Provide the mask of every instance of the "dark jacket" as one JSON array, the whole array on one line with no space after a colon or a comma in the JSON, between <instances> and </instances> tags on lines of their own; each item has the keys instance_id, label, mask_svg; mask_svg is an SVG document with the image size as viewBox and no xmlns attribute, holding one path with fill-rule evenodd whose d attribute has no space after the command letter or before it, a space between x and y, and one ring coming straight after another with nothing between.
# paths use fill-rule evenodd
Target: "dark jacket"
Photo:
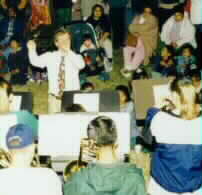
<instances>
[{"instance_id":1,"label":"dark jacket","mask_svg":"<svg viewBox=\"0 0 202 195\"><path fill-rule=\"evenodd\" d=\"M126 7L127 4L129 0L109 0L107 1L110 7L113 8L117 8Z\"/></svg>"},{"instance_id":2,"label":"dark jacket","mask_svg":"<svg viewBox=\"0 0 202 195\"><path fill-rule=\"evenodd\" d=\"M14 37L19 40L23 40L23 33L25 28L25 24L24 24L23 20L22 20L19 18L15 18L14 22L13 31L13 37ZM8 31L9 22L10 18L8 17L4 18L0 23L0 40L3 40L5 37Z\"/></svg>"},{"instance_id":3,"label":"dark jacket","mask_svg":"<svg viewBox=\"0 0 202 195\"><path fill-rule=\"evenodd\" d=\"M90 165L73 176L71 180L64 185L64 195L146 195L145 186L143 176L141 170L135 167L135 165L129 164L118 163L116 164L107 165L101 164L92 164Z\"/></svg>"}]
</instances>

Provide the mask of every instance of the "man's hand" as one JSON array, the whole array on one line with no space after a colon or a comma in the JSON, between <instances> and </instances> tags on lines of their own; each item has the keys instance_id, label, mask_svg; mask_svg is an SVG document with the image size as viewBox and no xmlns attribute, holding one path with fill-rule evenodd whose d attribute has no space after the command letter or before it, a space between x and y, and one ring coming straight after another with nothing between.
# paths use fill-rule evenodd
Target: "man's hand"
<instances>
[{"instance_id":1,"label":"man's hand","mask_svg":"<svg viewBox=\"0 0 202 195\"><path fill-rule=\"evenodd\" d=\"M36 48L36 42L33 40L29 40L27 44L28 51L29 50L35 50Z\"/></svg>"}]
</instances>

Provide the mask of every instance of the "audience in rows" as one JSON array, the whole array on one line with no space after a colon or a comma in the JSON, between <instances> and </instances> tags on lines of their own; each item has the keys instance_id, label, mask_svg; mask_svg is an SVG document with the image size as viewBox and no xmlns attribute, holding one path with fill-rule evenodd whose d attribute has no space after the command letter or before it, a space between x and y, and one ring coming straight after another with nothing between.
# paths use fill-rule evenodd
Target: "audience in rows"
<instances>
[{"instance_id":1,"label":"audience in rows","mask_svg":"<svg viewBox=\"0 0 202 195\"><path fill-rule=\"evenodd\" d=\"M200 195L202 186L201 126L201 104L202 100L201 69L201 35L202 18L200 9L202 5L202 0L163 0L151 2L143 1L144 5L139 13L133 13L134 17L130 24L126 26L127 7L132 1L126 0L88 1L84 0L76 1L53 2L55 19L51 17L49 1L27 0L14 1L10 0L1 0L1 7L3 17L0 21L0 115L6 116L10 114L16 117L16 124L6 129L0 129L0 168L1 166L1 150L5 150L8 157L7 167L0 169L0 194L12 195L16 194L25 195L30 194L57 195L88 194L147 195L174 195L178 194L187 195ZM95 85L87 80L88 72L81 78L81 73L88 68L94 70L97 65L101 71L97 73L103 81L110 79L110 74L114 72L111 65L115 66L116 51L123 51L123 67L120 74L130 80L167 77L171 80L168 84L168 91L171 95L149 109L142 128L137 125L135 103L132 98L128 86L118 85L115 88L119 98L120 112L129 112L130 120L130 150L136 154L149 152L151 156L151 168L149 184L146 188L142 170L131 163L122 162L117 154L118 147L117 143L118 133L115 122L111 118L104 116L98 116L89 123L87 129L87 141L90 145L87 152L94 160L81 164L81 158L76 163L76 169L73 165L67 178L62 182L56 173L50 168L41 168L38 154L38 121L36 116L26 110L13 111L12 106L15 96L11 85L26 85L29 79L30 66L42 68L46 67L48 76L48 109L51 114L61 112L61 105L64 92L80 90L85 93L90 93L96 89ZM74 49L75 34L65 27L66 23L71 22L75 3L81 3L83 23L90 23L94 37L87 33L83 37L76 37L82 40L78 51ZM36 31L36 40L40 34L40 26L45 25L50 25L55 20L57 28L52 36L55 51L47 51L40 54L37 49L38 42L29 38L26 33ZM65 112L88 112L83 104L73 104L64 109ZM92 61L86 53L91 50L95 50L95 61ZM80 148L84 150L81 140ZM138 151L142 146L144 151ZM141 103L144 104L144 96ZM109 8L109 13L105 11ZM140 143L141 147L136 147ZM95 62L96 66L92 66Z\"/></svg>"}]
</instances>

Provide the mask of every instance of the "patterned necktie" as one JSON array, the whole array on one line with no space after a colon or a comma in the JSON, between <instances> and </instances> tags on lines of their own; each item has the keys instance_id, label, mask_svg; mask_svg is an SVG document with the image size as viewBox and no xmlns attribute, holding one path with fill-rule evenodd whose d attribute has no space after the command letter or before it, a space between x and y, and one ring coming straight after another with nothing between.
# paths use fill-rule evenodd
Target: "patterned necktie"
<instances>
[{"instance_id":1,"label":"patterned necktie","mask_svg":"<svg viewBox=\"0 0 202 195\"><path fill-rule=\"evenodd\" d=\"M61 61L59 68L58 81L59 92L58 95L60 97L62 97L65 86L65 66L64 59L65 61L65 56L62 56Z\"/></svg>"}]
</instances>

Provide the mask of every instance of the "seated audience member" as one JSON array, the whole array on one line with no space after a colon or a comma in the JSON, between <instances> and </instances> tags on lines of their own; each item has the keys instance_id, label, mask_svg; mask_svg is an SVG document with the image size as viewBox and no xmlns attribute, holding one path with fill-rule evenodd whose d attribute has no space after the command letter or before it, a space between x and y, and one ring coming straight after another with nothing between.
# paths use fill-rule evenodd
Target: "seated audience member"
<instances>
[{"instance_id":1,"label":"seated audience member","mask_svg":"<svg viewBox=\"0 0 202 195\"><path fill-rule=\"evenodd\" d=\"M19 39L19 40L23 40L24 31L25 27L23 20L16 15L16 9L14 8L9 8L8 11L8 16L4 18L4 19L0 21L0 45L6 47L9 43L12 37L15 37Z\"/></svg>"},{"instance_id":2,"label":"seated audience member","mask_svg":"<svg viewBox=\"0 0 202 195\"><path fill-rule=\"evenodd\" d=\"M44 168L38 167L32 168L31 164L35 154L36 145L34 144L35 138L33 133L33 129L26 125L20 124L11 127L8 132L6 138L6 143L11 157L11 161L9 167L10 168L0 169L0 179L1 183L0 194L11 195L15 194L26 195L34 195L38 194L49 195L62 195L62 186L61 182L59 178L54 171L48 168Z\"/></svg>"},{"instance_id":3,"label":"seated audience member","mask_svg":"<svg viewBox=\"0 0 202 195\"><path fill-rule=\"evenodd\" d=\"M127 35L133 37L137 40L132 45L128 42L130 42L129 37L127 43L126 42L126 47L123 48L124 66L124 68L120 70L124 77L126 72L126 74L127 74L134 71L143 63L145 56L145 51L143 42L141 38L142 37L136 37L132 35Z\"/></svg>"},{"instance_id":4,"label":"seated audience member","mask_svg":"<svg viewBox=\"0 0 202 195\"><path fill-rule=\"evenodd\" d=\"M94 43L93 42L92 38L90 34L86 34L84 37L83 43L80 48L80 53L82 53L88 50L92 50L97 48L96 47Z\"/></svg>"},{"instance_id":5,"label":"seated audience member","mask_svg":"<svg viewBox=\"0 0 202 195\"><path fill-rule=\"evenodd\" d=\"M93 83L89 82L86 82L81 85L81 90L85 92L88 92L96 90L95 89L95 85L94 87Z\"/></svg>"},{"instance_id":6,"label":"seated audience member","mask_svg":"<svg viewBox=\"0 0 202 195\"><path fill-rule=\"evenodd\" d=\"M30 28L31 31L36 29L41 25L47 25L52 24L52 20L50 10L50 0L30 0L31 7L32 11L31 15Z\"/></svg>"},{"instance_id":7,"label":"seated audience member","mask_svg":"<svg viewBox=\"0 0 202 195\"><path fill-rule=\"evenodd\" d=\"M177 73L182 76L187 76L191 74L191 72L197 69L197 61L195 56L194 55L194 49L191 45L187 44L182 47L180 51L180 55L176 57L177 61Z\"/></svg>"},{"instance_id":8,"label":"seated audience member","mask_svg":"<svg viewBox=\"0 0 202 195\"><path fill-rule=\"evenodd\" d=\"M11 112L15 114L16 114L17 119L18 123L26 124L27 125L31 127L34 131L34 135L37 136L38 132L38 121L35 116L34 116L29 112L24 110L12 112L11 107L11 105L13 101L13 97L12 88L11 84L7 82L7 81L2 78L0 78L0 114L6 114Z\"/></svg>"},{"instance_id":9,"label":"seated audience member","mask_svg":"<svg viewBox=\"0 0 202 195\"><path fill-rule=\"evenodd\" d=\"M172 46L164 46L161 51L161 55L156 57L155 67L155 71L160 73L161 75L166 77L171 76L175 76L176 74L176 66L175 61L174 50Z\"/></svg>"},{"instance_id":10,"label":"seated audience member","mask_svg":"<svg viewBox=\"0 0 202 195\"><path fill-rule=\"evenodd\" d=\"M112 61L113 53L112 48L111 33L111 24L109 19L107 15L104 14L104 9L101 5L97 4L93 6L91 16L85 21L91 24L94 28L97 36L97 38L102 49L103 47L107 57L107 63L109 63L112 67Z\"/></svg>"},{"instance_id":11,"label":"seated audience member","mask_svg":"<svg viewBox=\"0 0 202 195\"><path fill-rule=\"evenodd\" d=\"M18 85L25 85L28 79L28 67L29 63L27 51L24 47L23 49L22 43L19 40L15 39L14 39L10 42L10 46L12 50L11 54L9 56L8 61L8 65L11 76L10 80L11 84Z\"/></svg>"},{"instance_id":12,"label":"seated audience member","mask_svg":"<svg viewBox=\"0 0 202 195\"><path fill-rule=\"evenodd\" d=\"M146 195L145 186L143 176L141 170L136 168L134 165L120 162L116 153L116 148L118 147L116 144L117 136L117 132L116 127L114 123L110 118L103 116L99 116L90 122L88 129L88 137L94 141L96 145L96 163L89 164L87 168L83 169L79 172L72 176L69 181L65 183L64 188L64 195L80 195L84 194L93 195L98 194L102 195L107 194L112 194L121 195L125 194L130 195Z\"/></svg>"},{"instance_id":13,"label":"seated audience member","mask_svg":"<svg viewBox=\"0 0 202 195\"><path fill-rule=\"evenodd\" d=\"M187 13L182 10L180 10L175 12L175 14L169 18L163 26L161 34L161 41L163 41L166 45L170 45L174 48L177 49L187 43L191 44L194 48L196 48L195 31L195 29L189 18Z\"/></svg>"},{"instance_id":14,"label":"seated audience member","mask_svg":"<svg viewBox=\"0 0 202 195\"><path fill-rule=\"evenodd\" d=\"M144 46L145 52L144 64L146 65L149 63L150 59L150 58L154 53L157 47L158 35L158 21L156 17L154 16L152 8L148 6L145 6L143 13L139 15L135 16L132 22L129 26L129 31L131 34L141 38L143 42Z\"/></svg>"},{"instance_id":15,"label":"seated audience member","mask_svg":"<svg viewBox=\"0 0 202 195\"><path fill-rule=\"evenodd\" d=\"M119 95L120 105L120 111L123 112L128 112L130 115L130 119L131 125L130 123L131 129L131 146L132 148L135 144L136 138L139 134L139 131L136 122L135 108L134 103L131 99L128 87L123 85L119 85L116 87L116 91L117 91Z\"/></svg>"},{"instance_id":16,"label":"seated audience member","mask_svg":"<svg viewBox=\"0 0 202 195\"><path fill-rule=\"evenodd\" d=\"M154 108L149 109L146 121L150 128L145 137L148 143L152 141L152 136L154 136L156 141L155 148L152 159L151 172L152 177L149 184L148 193L152 195L162 194L163 195L174 195L179 194L186 195L184 194L201 195L202 179L202 167L201 169L202 160L201 149L202 151L201 136L201 108L197 101L197 94L192 82L192 80L185 78L180 79L176 78L170 83L170 89L171 95L168 102L161 103L157 106L164 109Z\"/></svg>"},{"instance_id":17,"label":"seated audience member","mask_svg":"<svg viewBox=\"0 0 202 195\"><path fill-rule=\"evenodd\" d=\"M66 113L67 112L86 112L85 108L80 104L72 104L68 106L65 108Z\"/></svg>"}]
</instances>

